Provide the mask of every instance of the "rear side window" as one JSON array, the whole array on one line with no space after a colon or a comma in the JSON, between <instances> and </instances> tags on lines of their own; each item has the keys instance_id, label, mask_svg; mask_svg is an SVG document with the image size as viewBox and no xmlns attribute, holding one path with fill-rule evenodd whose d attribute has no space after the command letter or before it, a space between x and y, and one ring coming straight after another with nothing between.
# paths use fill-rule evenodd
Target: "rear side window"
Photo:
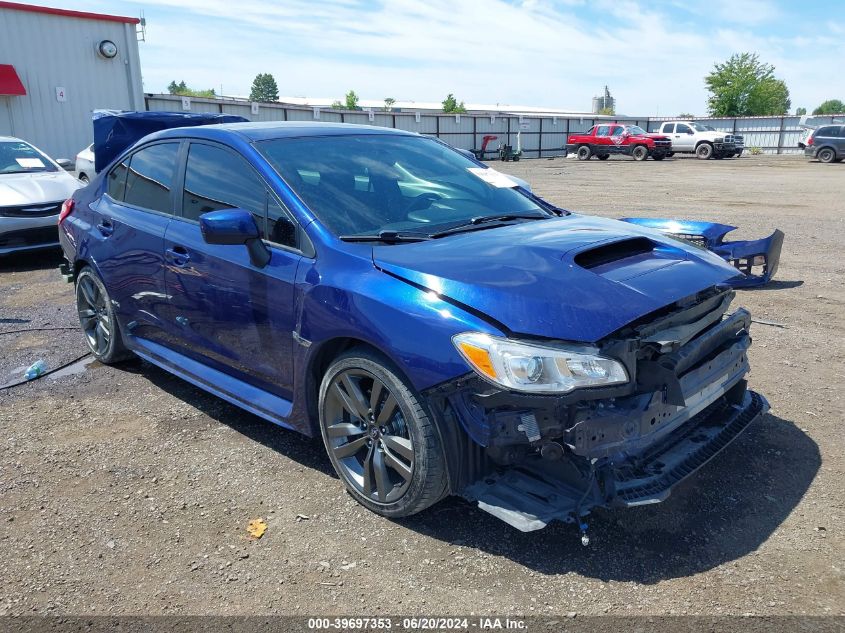
<instances>
[{"instance_id":1,"label":"rear side window","mask_svg":"<svg viewBox=\"0 0 845 633\"><path fill-rule=\"evenodd\" d=\"M241 208L253 214L262 237L266 236L265 210L267 195L266 189L262 181L247 162L241 157L221 148L195 143L190 146L186 167L184 191L182 198L182 218L197 221L202 214L212 211L231 208Z\"/></svg>"},{"instance_id":2,"label":"rear side window","mask_svg":"<svg viewBox=\"0 0 845 633\"><path fill-rule=\"evenodd\" d=\"M179 143L164 143L146 147L133 154L130 160L126 183L125 194L123 199L126 204L164 213L172 213L171 192L173 186Z\"/></svg>"},{"instance_id":3,"label":"rear side window","mask_svg":"<svg viewBox=\"0 0 845 633\"><path fill-rule=\"evenodd\" d=\"M122 202L124 199L125 187L128 169L128 159L116 166L108 175L108 186L107 193L114 200Z\"/></svg>"},{"instance_id":4,"label":"rear side window","mask_svg":"<svg viewBox=\"0 0 845 633\"><path fill-rule=\"evenodd\" d=\"M675 124L664 124L663 128L662 129L662 133L673 133L675 128Z\"/></svg>"},{"instance_id":5,"label":"rear side window","mask_svg":"<svg viewBox=\"0 0 845 633\"><path fill-rule=\"evenodd\" d=\"M837 136L837 132L838 128L833 126L827 126L825 127L820 127L814 135L816 137L830 137Z\"/></svg>"}]
</instances>

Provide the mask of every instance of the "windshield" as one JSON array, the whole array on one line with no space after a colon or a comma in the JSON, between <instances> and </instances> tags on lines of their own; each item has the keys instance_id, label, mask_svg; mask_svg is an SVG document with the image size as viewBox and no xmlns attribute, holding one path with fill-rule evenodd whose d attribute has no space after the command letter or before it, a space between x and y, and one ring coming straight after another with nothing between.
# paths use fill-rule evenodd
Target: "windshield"
<instances>
[{"instance_id":1,"label":"windshield","mask_svg":"<svg viewBox=\"0 0 845 633\"><path fill-rule=\"evenodd\" d=\"M43 156L40 152L30 145L21 141L0 141L0 174L21 173L50 172L57 171L52 163Z\"/></svg>"},{"instance_id":2,"label":"windshield","mask_svg":"<svg viewBox=\"0 0 845 633\"><path fill-rule=\"evenodd\" d=\"M640 127L635 125L630 126L626 126L626 129L630 135L643 135L647 132Z\"/></svg>"},{"instance_id":3,"label":"windshield","mask_svg":"<svg viewBox=\"0 0 845 633\"><path fill-rule=\"evenodd\" d=\"M550 214L525 194L514 189L515 183L492 169L486 169L447 146L426 137L385 134L366 134L274 139L255 144L259 150L327 228L339 236L372 235L385 231L431 234L450 226L491 215L534 214L548 218Z\"/></svg>"},{"instance_id":4,"label":"windshield","mask_svg":"<svg viewBox=\"0 0 845 633\"><path fill-rule=\"evenodd\" d=\"M695 129L698 131L717 131L713 127L705 124L697 123L691 123L690 125Z\"/></svg>"}]
</instances>

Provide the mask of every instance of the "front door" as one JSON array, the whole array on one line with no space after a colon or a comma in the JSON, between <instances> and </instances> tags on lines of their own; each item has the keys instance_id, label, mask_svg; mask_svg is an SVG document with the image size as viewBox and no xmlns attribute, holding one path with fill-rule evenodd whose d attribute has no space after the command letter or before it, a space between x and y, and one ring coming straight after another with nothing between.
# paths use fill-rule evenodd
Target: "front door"
<instances>
[{"instance_id":1,"label":"front door","mask_svg":"<svg viewBox=\"0 0 845 633\"><path fill-rule=\"evenodd\" d=\"M188 150L183 189L180 199L180 211L168 227L165 235L166 285L170 298L169 319L172 346L198 361L287 399L291 398L293 332L295 328L294 292L296 272L301 256L291 245L266 242L272 253L268 266L260 269L251 263L246 247L241 245L209 245L203 239L197 219L204 213L225 208L241 208L252 212L263 237L278 241L295 240L296 231L277 229L291 226L288 218L283 222L278 211L281 205L257 173L244 158L229 148L202 142L192 142Z\"/></svg>"},{"instance_id":2,"label":"front door","mask_svg":"<svg viewBox=\"0 0 845 633\"><path fill-rule=\"evenodd\" d=\"M675 134L671 136L673 151L690 152L694 150L695 146L695 137L692 129L689 125L681 123L676 124Z\"/></svg>"}]
</instances>

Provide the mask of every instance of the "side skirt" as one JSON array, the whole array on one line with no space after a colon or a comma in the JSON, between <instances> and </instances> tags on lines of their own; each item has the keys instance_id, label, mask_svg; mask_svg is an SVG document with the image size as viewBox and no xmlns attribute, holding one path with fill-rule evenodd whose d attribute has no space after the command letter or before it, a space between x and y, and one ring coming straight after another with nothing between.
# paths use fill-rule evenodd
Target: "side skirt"
<instances>
[{"instance_id":1,"label":"side skirt","mask_svg":"<svg viewBox=\"0 0 845 633\"><path fill-rule=\"evenodd\" d=\"M141 358L226 401L282 427L293 430L298 430L288 421L292 408L292 403L215 369L211 368L170 349L146 339L126 336L128 347Z\"/></svg>"}]
</instances>

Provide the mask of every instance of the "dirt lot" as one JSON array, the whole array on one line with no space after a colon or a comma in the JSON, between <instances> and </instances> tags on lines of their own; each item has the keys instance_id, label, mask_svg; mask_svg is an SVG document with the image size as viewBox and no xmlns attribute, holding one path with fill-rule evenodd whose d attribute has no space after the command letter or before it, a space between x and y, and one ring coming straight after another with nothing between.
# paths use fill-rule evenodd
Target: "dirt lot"
<instances>
[{"instance_id":1,"label":"dirt lot","mask_svg":"<svg viewBox=\"0 0 845 633\"><path fill-rule=\"evenodd\" d=\"M740 225L739 237L760 237L779 227L787 233L778 280L765 289L739 292L736 303L785 328L755 324L750 385L768 396L774 408L767 416L663 504L619 512L596 512L590 519L592 544L585 549L572 526L558 525L524 535L460 500L451 499L412 519L390 522L366 511L344 493L319 442L282 431L140 361L113 368L93 363L55 379L49 378L0 392L0 614L159 614L163 613L396 614L845 614L845 434L843 428L845 305L845 165L808 164L803 158L747 157L734 161L667 160L663 162L536 160L507 165L505 170L531 181L537 192L565 208L610 216L642 215L692 217ZM57 276L58 255L37 255L0 263L0 331L75 325L71 288ZM85 352L81 335L72 330L0 336L0 384L11 380L37 357L54 366ZM258 516L267 520L267 532L258 542L247 539L247 523Z\"/></svg>"}]
</instances>

